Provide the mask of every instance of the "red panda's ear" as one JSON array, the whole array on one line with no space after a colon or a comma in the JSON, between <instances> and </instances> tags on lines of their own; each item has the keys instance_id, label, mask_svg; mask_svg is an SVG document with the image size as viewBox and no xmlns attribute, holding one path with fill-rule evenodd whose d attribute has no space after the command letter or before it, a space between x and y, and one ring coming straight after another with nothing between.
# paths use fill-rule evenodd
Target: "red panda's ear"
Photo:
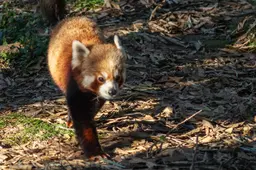
<instances>
[{"instance_id":1,"label":"red panda's ear","mask_svg":"<svg viewBox=\"0 0 256 170\"><path fill-rule=\"evenodd\" d=\"M119 49L122 53L122 58L126 60L127 56L126 57L126 53L124 49L121 44L119 37L116 35L114 37L114 42L118 50Z\"/></svg>"},{"instance_id":2,"label":"red panda's ear","mask_svg":"<svg viewBox=\"0 0 256 170\"><path fill-rule=\"evenodd\" d=\"M117 48L117 49L122 50L122 46L118 36L116 34L114 37L114 42Z\"/></svg>"},{"instance_id":3,"label":"red panda's ear","mask_svg":"<svg viewBox=\"0 0 256 170\"><path fill-rule=\"evenodd\" d=\"M72 60L71 64L72 68L73 69L81 65L83 58L87 57L88 56L90 52L88 48L83 44L80 42L76 40L75 39L72 43Z\"/></svg>"}]
</instances>

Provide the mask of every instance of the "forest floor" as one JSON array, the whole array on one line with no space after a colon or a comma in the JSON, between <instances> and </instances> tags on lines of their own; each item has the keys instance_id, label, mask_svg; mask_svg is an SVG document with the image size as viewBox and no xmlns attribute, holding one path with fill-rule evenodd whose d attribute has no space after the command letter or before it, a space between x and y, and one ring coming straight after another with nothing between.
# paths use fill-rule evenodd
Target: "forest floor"
<instances>
[{"instance_id":1,"label":"forest floor","mask_svg":"<svg viewBox=\"0 0 256 170\"><path fill-rule=\"evenodd\" d=\"M76 11L69 15L85 15L96 20L109 41L112 41L113 35L118 34L128 55L127 66L127 81L119 97L114 102L107 102L103 109L97 114L96 119L100 141L105 151L111 155L112 160L103 159L98 162L89 162L83 158L83 154L75 138L73 130L66 127L65 122L67 118L67 108L64 97L53 83L47 70L45 54L39 57L22 68L18 67L19 63L7 63L2 56L0 66L0 169L93 169L136 170L140 169L191 170L210 170L214 169L229 170L256 170L256 164L256 61L255 44L250 44L247 38L250 30L256 30L256 7L245 0L191 0L175 1L171 4L166 3L158 6L150 4L149 1L139 1L131 1L127 4L121 1L121 10L115 9L102 9L87 11ZM4 43L0 48L2 55L4 50L15 50ZM38 36L48 36L42 34L42 30L38 30Z\"/></svg>"}]
</instances>

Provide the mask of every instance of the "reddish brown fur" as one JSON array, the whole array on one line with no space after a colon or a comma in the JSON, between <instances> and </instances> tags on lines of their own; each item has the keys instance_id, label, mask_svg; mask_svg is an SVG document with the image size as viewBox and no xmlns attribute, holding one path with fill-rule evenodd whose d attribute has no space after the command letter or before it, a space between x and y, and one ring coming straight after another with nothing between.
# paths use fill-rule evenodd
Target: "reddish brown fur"
<instances>
[{"instance_id":1,"label":"reddish brown fur","mask_svg":"<svg viewBox=\"0 0 256 170\"><path fill-rule=\"evenodd\" d=\"M97 77L102 74L102 71L108 73L108 79L113 79L113 71L118 70L121 75L121 73L124 68L124 58L121 50L117 49L116 45L110 44L104 44L104 39L95 23L84 17L75 17L63 21L53 30L48 50L48 64L49 70L54 81L57 85L66 95L69 112L69 119L67 123L68 126L74 126L77 137L86 157L91 158L99 155L106 158L106 154L102 150L99 143L96 129L93 118L106 101L102 98L97 98L97 93L101 84L97 78L91 83L90 87L84 87L81 82L83 81L84 75L91 75ZM74 40L78 40L86 46L90 50L90 54L81 61L79 67L71 68L72 54L72 43ZM119 81L120 87L123 82L124 78L120 75L121 77Z\"/></svg>"},{"instance_id":2,"label":"reddish brown fur","mask_svg":"<svg viewBox=\"0 0 256 170\"><path fill-rule=\"evenodd\" d=\"M69 119L66 123L66 126L70 128L74 127L73 126L73 124L72 120Z\"/></svg>"},{"instance_id":3,"label":"reddish brown fur","mask_svg":"<svg viewBox=\"0 0 256 170\"><path fill-rule=\"evenodd\" d=\"M77 82L81 82L83 78L81 75L89 75L93 73L96 73L92 76L99 77L97 76L101 75L101 71L107 72L108 74L108 69L112 69L111 70L114 68L109 67L109 60L107 59L108 57L105 57L105 54L111 50L114 51L113 54L117 53L118 55L119 53L115 46L111 44L98 44L96 45L89 50L91 50L91 54L86 62L83 63L82 70L75 69L73 72L74 78L75 78ZM102 84L95 79L96 80L92 83L91 88L88 89L91 91L92 91L97 94L99 87ZM111 59L115 57L117 61L119 57L120 56L111 55ZM81 85L79 84L80 85L80 89L85 90ZM102 60L102 58L106 58L106 59ZM82 74L79 73L83 72L82 73Z\"/></svg>"},{"instance_id":4,"label":"reddish brown fur","mask_svg":"<svg viewBox=\"0 0 256 170\"><path fill-rule=\"evenodd\" d=\"M98 45L94 46L91 50L91 54L90 59L86 60L89 62L84 62L82 67L83 69L83 74L88 75L92 74L90 73L96 73L92 76L98 77L101 73L102 71L107 73L108 75L108 80L112 80L114 79L113 75L113 71L116 70L120 70L124 67L123 64L123 57L119 57L122 55L121 51L117 50L117 49L114 45L110 44L105 44L103 45ZM96 93L97 94L99 87L102 84L96 80L95 78L95 80L92 84L90 90ZM119 64L111 66L110 67L110 62L114 61L112 62L117 63ZM78 80L82 78L76 77L77 81ZM104 60L101 59L104 58Z\"/></svg>"},{"instance_id":5,"label":"reddish brown fur","mask_svg":"<svg viewBox=\"0 0 256 170\"><path fill-rule=\"evenodd\" d=\"M95 44L102 44L104 41L103 37L100 32L95 23L88 19L83 17L77 17L73 18L64 20L53 30L49 44L48 53L48 66L51 73L52 77L55 82L64 93L66 93L67 85L71 72L72 46L73 40L77 40L83 43L88 46L91 46ZM102 49L98 49L99 51Z\"/></svg>"},{"instance_id":6,"label":"reddish brown fur","mask_svg":"<svg viewBox=\"0 0 256 170\"><path fill-rule=\"evenodd\" d=\"M94 135L95 135L93 131L93 129L89 128L88 129L84 129L83 136L84 134L84 139L88 140L87 141L87 142L91 142L94 143L95 142L95 138Z\"/></svg>"},{"instance_id":7,"label":"reddish brown fur","mask_svg":"<svg viewBox=\"0 0 256 170\"><path fill-rule=\"evenodd\" d=\"M84 89L79 82L82 82L83 77L80 76L90 74L98 70L98 72L93 76L98 77L101 73L99 72L103 71L110 74L115 68L109 65L109 61L113 61L118 64L118 69L120 70L125 66L121 65L124 63L124 57L119 56L123 55L121 51L117 49L115 45L111 44L104 44L104 39L100 32L95 23L90 20L86 18L76 17L78 18L69 19L65 20L56 27L52 33L51 40L49 44L48 55L48 63L49 69L52 74L52 78L59 87L65 94L67 87L67 83L71 73L70 67L71 63L72 55L72 41L77 40L81 42L87 46L91 50L89 58L84 62L81 68L76 68L72 74L77 82L81 90L90 90L97 93L99 86L99 84L96 79L93 83L92 88ZM113 76L108 78L113 79ZM120 85L124 82L119 82Z\"/></svg>"}]
</instances>

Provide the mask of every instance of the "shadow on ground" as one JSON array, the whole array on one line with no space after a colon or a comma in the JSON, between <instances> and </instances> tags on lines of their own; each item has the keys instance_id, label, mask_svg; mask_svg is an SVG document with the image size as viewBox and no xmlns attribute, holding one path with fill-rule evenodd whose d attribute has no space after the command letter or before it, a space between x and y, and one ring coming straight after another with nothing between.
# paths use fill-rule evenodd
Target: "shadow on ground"
<instances>
[{"instance_id":1,"label":"shadow on ground","mask_svg":"<svg viewBox=\"0 0 256 170\"><path fill-rule=\"evenodd\" d=\"M98 166L107 169L255 169L255 100L255 68L256 54L243 51L238 51L229 47L245 29L237 30L236 25L242 21L249 21L244 13L254 9L248 2L232 1L184 1L177 5L160 8L155 14L152 21L148 21L152 10L143 8L143 16L139 5L134 12L132 12L116 17L112 14L97 18L106 36L110 41L114 34L119 34L128 54L127 69L127 82L122 93L116 101L107 103L96 118L101 142L106 151L112 155L114 162L110 161ZM16 112L32 116L45 118L50 122L57 122L56 118L46 118L50 115L66 112L65 100L55 85L51 82L47 69L43 68L32 74L22 75L15 73L3 75L10 80L10 85L1 92L1 108L3 113ZM80 149L72 138L57 137L43 142L34 141L23 147L17 146L5 149L2 154L7 154L11 155L4 165L16 165L18 161L40 167L84 169L85 165L95 165L83 161ZM15 154L18 150L22 150L24 154ZM65 119L66 115L62 115L58 118ZM45 60L41 63L45 67Z\"/></svg>"}]
</instances>

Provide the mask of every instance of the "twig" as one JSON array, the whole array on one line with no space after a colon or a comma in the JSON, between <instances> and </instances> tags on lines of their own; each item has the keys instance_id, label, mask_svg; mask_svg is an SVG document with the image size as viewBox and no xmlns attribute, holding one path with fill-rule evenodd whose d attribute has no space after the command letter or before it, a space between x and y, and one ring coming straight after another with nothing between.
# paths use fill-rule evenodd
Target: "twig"
<instances>
[{"instance_id":1,"label":"twig","mask_svg":"<svg viewBox=\"0 0 256 170\"><path fill-rule=\"evenodd\" d=\"M155 145L157 151L158 149L157 142L154 142L147 150L147 153L146 154L148 159L150 155L149 154L153 155L154 150L153 150Z\"/></svg>"},{"instance_id":2,"label":"twig","mask_svg":"<svg viewBox=\"0 0 256 170\"><path fill-rule=\"evenodd\" d=\"M194 170L194 166L197 152L198 148L198 134L196 137L196 145L194 149L193 157L191 167L190 165L190 170Z\"/></svg>"},{"instance_id":3,"label":"twig","mask_svg":"<svg viewBox=\"0 0 256 170\"><path fill-rule=\"evenodd\" d=\"M149 21L151 21L155 14L158 8L160 8L159 4L158 6L155 7L150 16Z\"/></svg>"},{"instance_id":4,"label":"twig","mask_svg":"<svg viewBox=\"0 0 256 170\"><path fill-rule=\"evenodd\" d=\"M176 129L177 127L186 122L198 114L202 112L202 110L200 110L196 112L181 122L176 125L172 130Z\"/></svg>"},{"instance_id":5,"label":"twig","mask_svg":"<svg viewBox=\"0 0 256 170\"><path fill-rule=\"evenodd\" d=\"M151 21L153 17L154 17L157 10L162 7L165 2L165 0L162 1L164 2L162 2L154 8L154 9L151 13L149 20L150 21Z\"/></svg>"},{"instance_id":6,"label":"twig","mask_svg":"<svg viewBox=\"0 0 256 170\"><path fill-rule=\"evenodd\" d=\"M253 9L251 10L244 11L244 10L237 12L239 13L231 14L225 14L225 15L233 17L240 17L249 15L256 14L256 10Z\"/></svg>"}]
</instances>

